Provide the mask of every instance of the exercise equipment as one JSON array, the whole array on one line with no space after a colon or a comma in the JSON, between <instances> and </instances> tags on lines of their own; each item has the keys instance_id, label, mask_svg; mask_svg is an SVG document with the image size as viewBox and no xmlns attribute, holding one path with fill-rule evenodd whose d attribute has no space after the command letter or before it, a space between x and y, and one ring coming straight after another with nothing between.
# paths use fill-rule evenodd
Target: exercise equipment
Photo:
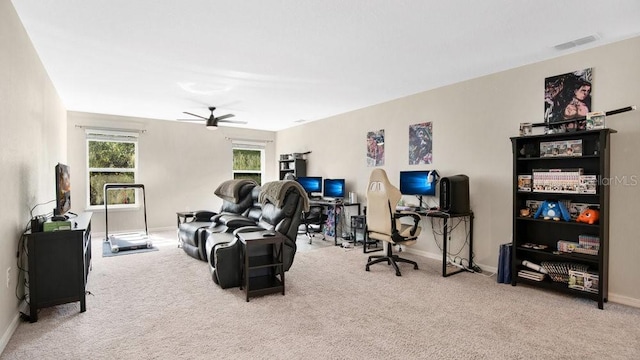
<instances>
[{"instance_id":1,"label":"exercise equipment","mask_svg":"<svg viewBox=\"0 0 640 360\"><path fill-rule=\"evenodd\" d=\"M148 233L146 208L145 189L143 184L108 183L106 183L103 190L105 209L105 242L109 242L112 254L121 251L132 250L144 248L152 248L153 245ZM142 193L144 220L145 229L144 233L140 232L136 232L116 234L109 234L108 227L108 199L107 195L108 191L114 189L141 189Z\"/></svg>"}]
</instances>

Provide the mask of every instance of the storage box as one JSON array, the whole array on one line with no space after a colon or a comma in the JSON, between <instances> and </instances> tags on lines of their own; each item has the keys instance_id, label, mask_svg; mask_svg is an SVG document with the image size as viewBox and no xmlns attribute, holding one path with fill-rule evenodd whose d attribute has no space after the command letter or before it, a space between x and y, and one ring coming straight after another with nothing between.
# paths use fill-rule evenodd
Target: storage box
<instances>
[{"instance_id":1,"label":"storage box","mask_svg":"<svg viewBox=\"0 0 640 360\"><path fill-rule=\"evenodd\" d=\"M569 270L569 283L567 287L583 291L598 293L599 281L599 275L595 273L584 272L582 271Z\"/></svg>"},{"instance_id":2,"label":"storage box","mask_svg":"<svg viewBox=\"0 0 640 360\"><path fill-rule=\"evenodd\" d=\"M591 194L596 194L597 192L597 187L598 183L597 176L595 175L581 175L579 179L579 189L580 193Z\"/></svg>"},{"instance_id":3,"label":"storage box","mask_svg":"<svg viewBox=\"0 0 640 360\"><path fill-rule=\"evenodd\" d=\"M43 231L46 232L58 231L63 230L71 230L71 222L69 221L53 221L49 220L44 223L43 227Z\"/></svg>"},{"instance_id":4,"label":"storage box","mask_svg":"<svg viewBox=\"0 0 640 360\"><path fill-rule=\"evenodd\" d=\"M575 140L558 141L546 142L540 142L540 157L561 157L582 156L582 139L577 139Z\"/></svg>"},{"instance_id":5,"label":"storage box","mask_svg":"<svg viewBox=\"0 0 640 360\"><path fill-rule=\"evenodd\" d=\"M562 240L557 241L557 250L561 252L563 252L570 253L575 251L575 249L579 247L579 243Z\"/></svg>"},{"instance_id":6,"label":"storage box","mask_svg":"<svg viewBox=\"0 0 640 360\"><path fill-rule=\"evenodd\" d=\"M581 271L571 270L569 270L569 276L568 287L571 288L584 291L585 290L584 285L584 281L585 273Z\"/></svg>"}]
</instances>

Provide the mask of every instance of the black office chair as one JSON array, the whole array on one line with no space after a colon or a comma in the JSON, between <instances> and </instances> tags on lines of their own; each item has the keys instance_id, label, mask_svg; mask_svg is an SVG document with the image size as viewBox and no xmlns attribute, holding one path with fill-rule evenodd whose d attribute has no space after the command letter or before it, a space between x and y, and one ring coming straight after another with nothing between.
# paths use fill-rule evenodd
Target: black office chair
<instances>
[{"instance_id":1,"label":"black office chair","mask_svg":"<svg viewBox=\"0 0 640 360\"><path fill-rule=\"evenodd\" d=\"M308 212L303 212L302 217L304 228L305 233L309 240L309 244L311 244L313 237L317 234L322 234L322 240L326 240L324 232L324 225L327 219L327 214L325 214L323 210L323 206L318 205L318 206L311 205Z\"/></svg>"}]
</instances>

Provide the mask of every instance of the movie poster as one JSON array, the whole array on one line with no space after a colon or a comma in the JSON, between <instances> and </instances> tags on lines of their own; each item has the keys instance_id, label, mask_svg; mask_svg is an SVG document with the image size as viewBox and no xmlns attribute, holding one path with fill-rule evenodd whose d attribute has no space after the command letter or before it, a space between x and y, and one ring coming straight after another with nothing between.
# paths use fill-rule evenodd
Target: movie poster
<instances>
[{"instance_id":1,"label":"movie poster","mask_svg":"<svg viewBox=\"0 0 640 360\"><path fill-rule=\"evenodd\" d=\"M367 166L371 167L384 165L384 129L376 131L369 131L367 134Z\"/></svg>"},{"instance_id":2,"label":"movie poster","mask_svg":"<svg viewBox=\"0 0 640 360\"><path fill-rule=\"evenodd\" d=\"M433 142L432 133L432 122L428 122L411 125L409 127L409 165L427 164L431 164L433 160L432 157L432 146Z\"/></svg>"},{"instance_id":3,"label":"movie poster","mask_svg":"<svg viewBox=\"0 0 640 360\"><path fill-rule=\"evenodd\" d=\"M583 118L591 111L592 91L592 68L585 69L572 72L547 78L545 80L544 122L551 123L574 119Z\"/></svg>"}]
</instances>

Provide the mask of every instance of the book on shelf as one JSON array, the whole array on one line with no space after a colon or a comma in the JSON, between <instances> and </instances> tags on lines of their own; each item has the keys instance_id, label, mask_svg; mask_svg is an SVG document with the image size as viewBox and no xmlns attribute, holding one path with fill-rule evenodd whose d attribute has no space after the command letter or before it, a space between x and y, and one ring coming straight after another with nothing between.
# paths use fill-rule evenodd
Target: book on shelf
<instances>
[{"instance_id":1,"label":"book on shelf","mask_svg":"<svg viewBox=\"0 0 640 360\"><path fill-rule=\"evenodd\" d=\"M579 238L579 243L580 247L588 249L593 249L598 250L600 247L600 241L598 236L592 235L579 235L578 240Z\"/></svg>"},{"instance_id":2,"label":"book on shelf","mask_svg":"<svg viewBox=\"0 0 640 360\"><path fill-rule=\"evenodd\" d=\"M583 168L562 168L560 169L535 169L532 171L533 175L533 192L571 193L579 193L580 177L583 173Z\"/></svg>"},{"instance_id":3,"label":"book on shelf","mask_svg":"<svg viewBox=\"0 0 640 360\"><path fill-rule=\"evenodd\" d=\"M534 271L524 270L519 270L518 275L520 277L536 281L541 281L545 278L545 274L539 273Z\"/></svg>"}]
</instances>

